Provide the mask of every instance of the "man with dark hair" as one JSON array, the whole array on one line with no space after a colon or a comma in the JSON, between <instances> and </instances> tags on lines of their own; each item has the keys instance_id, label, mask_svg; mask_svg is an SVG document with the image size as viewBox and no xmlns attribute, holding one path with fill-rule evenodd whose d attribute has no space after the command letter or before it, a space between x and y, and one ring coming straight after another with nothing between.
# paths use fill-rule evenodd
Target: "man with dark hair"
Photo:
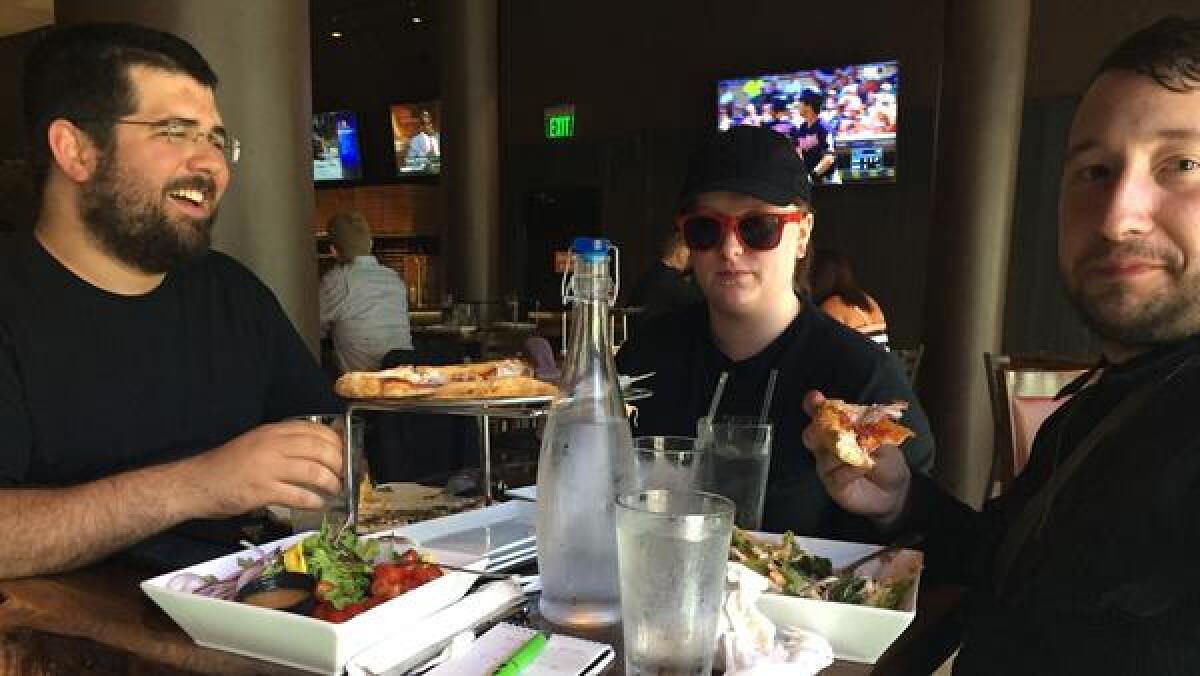
<instances>
[{"instance_id":1,"label":"man with dark hair","mask_svg":"<svg viewBox=\"0 0 1200 676\"><path fill-rule=\"evenodd\" d=\"M214 91L218 80L208 63L194 48L171 35L124 24L91 24L74 26L69 30L55 30L34 47L26 60L27 70L22 82L25 127L30 140L29 155L36 169L44 173L52 160L50 147L43 141L50 124L58 118L69 120L88 133L100 148L111 146L115 127L111 122L133 112L138 102L127 68L136 65L189 76L194 82Z\"/></svg>"},{"instance_id":2,"label":"man with dark hair","mask_svg":"<svg viewBox=\"0 0 1200 676\"><path fill-rule=\"evenodd\" d=\"M616 359L622 374L656 373L646 383L656 396L639 403L637 434L695 436L698 419L705 415L721 372L729 374L717 414L759 417L771 371L778 371L777 385L767 418L775 425L762 523L765 530L856 540L869 533L869 523L836 507L816 476L812 455L801 444L801 432L808 419L801 410L802 397L812 388L828 390L847 400L871 403L901 400L911 402L904 421L917 435L905 445L905 455L917 472L928 472L933 460L933 443L926 418L897 363L862 335L824 315L796 286L796 279L805 279L813 219L807 170L787 139L767 129L741 126L716 135L692 160L682 192L677 226L689 248L692 267L705 301L647 322L623 345Z\"/></svg>"},{"instance_id":3,"label":"man with dark hair","mask_svg":"<svg viewBox=\"0 0 1200 676\"><path fill-rule=\"evenodd\" d=\"M912 474L895 449L883 447L868 473L840 463L812 428L804 431L827 489L842 508L869 517L887 538L911 529L925 533L928 575L971 585L962 646L955 661L956 674L1200 674L1200 592L1192 581L1200 548L1200 435L1191 421L1200 393L1200 20L1166 19L1130 36L1107 57L1079 104L1069 134L1059 197L1058 268L1073 304L1102 342L1104 358L1094 370L1063 390L1074 395L1038 431L1028 465L1007 491L979 513L953 499L926 478ZM815 392L805 402L810 411L822 397Z\"/></svg>"},{"instance_id":4,"label":"man with dark hair","mask_svg":"<svg viewBox=\"0 0 1200 676\"><path fill-rule=\"evenodd\" d=\"M807 89L799 98L797 114L802 120L791 130L790 135L808 170L813 184L818 185L827 182L832 178L835 168L834 136L819 116L824 104L824 98L820 93Z\"/></svg>"},{"instance_id":5,"label":"man with dark hair","mask_svg":"<svg viewBox=\"0 0 1200 676\"><path fill-rule=\"evenodd\" d=\"M338 435L317 423L276 421L296 414L338 411L342 406L270 291L234 259L209 249L210 231L239 147L223 126L214 95L216 77L202 57L186 42L164 33L130 25L75 25L53 29L27 59L23 82L30 149L43 177L40 209L34 229L0 251L0 542L0 579L71 569L123 550L138 560L167 568L235 550L250 511L272 504L315 509L341 488L342 452Z\"/></svg>"}]
</instances>

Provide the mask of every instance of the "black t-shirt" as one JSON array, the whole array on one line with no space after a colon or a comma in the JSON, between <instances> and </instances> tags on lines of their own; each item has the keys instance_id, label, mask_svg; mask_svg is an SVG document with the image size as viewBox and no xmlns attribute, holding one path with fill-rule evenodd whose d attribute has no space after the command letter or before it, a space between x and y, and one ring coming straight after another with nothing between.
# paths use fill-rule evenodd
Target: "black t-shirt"
<instances>
[{"instance_id":1,"label":"black t-shirt","mask_svg":"<svg viewBox=\"0 0 1200 676\"><path fill-rule=\"evenodd\" d=\"M932 579L945 578L970 584L973 590L956 668L971 674L1055 673L1060 674L1194 674L1200 672L1200 593L1191 581L1200 549L1200 438L1192 419L1200 393L1200 364L1195 362L1163 384L1164 378L1192 355L1200 355L1200 336L1166 346L1106 369L1101 378L1060 407L1038 430L1029 463L1003 496L990 501L982 514L969 509L924 479L913 484L910 519L914 527L926 532L927 570ZM1115 407L1146 382L1161 383L1153 396L1097 446L1057 494L1041 528L1020 549L1003 592L997 591L996 560L1007 532L1023 510L1088 435Z\"/></svg>"},{"instance_id":2,"label":"black t-shirt","mask_svg":"<svg viewBox=\"0 0 1200 676\"><path fill-rule=\"evenodd\" d=\"M248 270L228 256L214 251L168 276L157 289L137 297L121 296L98 289L72 274L27 234L0 240L0 435L0 485L65 486L87 482L120 472L183 458L216 447L263 423L302 413L344 410L321 371L269 290Z\"/></svg>"},{"instance_id":3,"label":"black t-shirt","mask_svg":"<svg viewBox=\"0 0 1200 676\"><path fill-rule=\"evenodd\" d=\"M927 419L894 358L858 333L830 318L806 300L799 315L769 346L750 358L734 363L719 350L711 339L706 305L702 303L654 320L634 333L617 354L618 371L629 376L655 371L656 375L639 383L654 391L654 396L637 403L638 415L634 435L674 435L695 437L697 420L705 415L721 371L730 373L717 414L759 416L770 370L780 370L768 418L774 425L771 461L763 521L764 530L843 539L876 539L876 534L864 519L847 514L832 502L815 472L813 456L801 441L801 432L810 420L801 407L804 395L817 388L828 396L866 404L902 400L912 402L902 422L917 434L902 447L911 467L928 473L933 461L933 442Z\"/></svg>"}]
</instances>

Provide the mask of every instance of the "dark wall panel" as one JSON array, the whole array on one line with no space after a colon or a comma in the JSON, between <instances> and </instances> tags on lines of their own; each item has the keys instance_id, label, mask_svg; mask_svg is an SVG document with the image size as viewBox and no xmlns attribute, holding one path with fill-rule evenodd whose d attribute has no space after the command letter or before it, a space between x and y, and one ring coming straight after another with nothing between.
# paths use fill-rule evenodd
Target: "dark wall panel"
<instances>
[{"instance_id":1,"label":"dark wall panel","mask_svg":"<svg viewBox=\"0 0 1200 676\"><path fill-rule=\"evenodd\" d=\"M1070 122L1077 100L1073 97L1029 101L1025 107L1015 199L1005 317L1004 350L1013 353L1044 351L1073 355L1096 354L1099 348L1095 339L1080 322L1068 301L1057 271L1057 204L1060 174Z\"/></svg>"},{"instance_id":2,"label":"dark wall panel","mask_svg":"<svg viewBox=\"0 0 1200 676\"><path fill-rule=\"evenodd\" d=\"M727 3L708 0L685 3L620 0L604 3L557 3L543 0L501 2L501 64L502 194L506 233L522 233L521 206L530 192L587 185L600 190L603 227L622 249L622 276L631 283L655 258L659 240L668 232L688 156L715 128L715 87L720 78L894 58L901 60L900 180L894 185L831 187L816 196L816 244L844 249L855 262L864 285L881 300L894 326L892 333L898 345L919 341L933 141L933 108L941 50L941 4L934 2L869 2L862 20L849 24L813 14L813 6L798 3L744 2L732 11ZM563 103L575 103L577 138L566 142L544 140L541 126L543 107ZM523 274L515 271L506 278L519 287Z\"/></svg>"}]
</instances>

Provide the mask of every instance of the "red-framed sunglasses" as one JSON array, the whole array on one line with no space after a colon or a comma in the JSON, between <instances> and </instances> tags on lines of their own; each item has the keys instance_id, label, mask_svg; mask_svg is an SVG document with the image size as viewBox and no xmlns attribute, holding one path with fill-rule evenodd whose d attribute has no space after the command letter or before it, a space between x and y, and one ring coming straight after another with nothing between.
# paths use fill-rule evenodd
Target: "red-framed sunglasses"
<instances>
[{"instance_id":1,"label":"red-framed sunglasses","mask_svg":"<svg viewBox=\"0 0 1200 676\"><path fill-rule=\"evenodd\" d=\"M681 233L689 249L697 251L708 251L720 245L728 232L732 231L740 244L746 248L758 251L772 250L779 245L784 227L788 223L798 223L803 221L808 212L804 209L782 213L750 212L736 218L720 212L705 210L685 213L678 216L675 221L676 227Z\"/></svg>"}]
</instances>

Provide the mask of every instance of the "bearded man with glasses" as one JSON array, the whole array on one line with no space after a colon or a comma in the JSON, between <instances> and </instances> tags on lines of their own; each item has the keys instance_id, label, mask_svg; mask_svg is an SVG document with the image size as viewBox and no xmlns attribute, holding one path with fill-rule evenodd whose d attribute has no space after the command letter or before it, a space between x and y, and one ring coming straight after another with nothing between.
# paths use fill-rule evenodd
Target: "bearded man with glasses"
<instances>
[{"instance_id":1,"label":"bearded man with glasses","mask_svg":"<svg viewBox=\"0 0 1200 676\"><path fill-rule=\"evenodd\" d=\"M867 519L842 510L831 500L815 471L812 454L802 445L801 434L809 420L801 405L808 390L819 389L848 401L866 403L905 401L910 404L902 422L917 434L901 448L913 471L927 473L933 462L933 443L928 422L896 361L862 335L829 318L807 299L808 250L814 221L809 172L786 138L768 129L742 126L718 134L693 158L688 171L675 224L689 247L694 276L705 302L645 323L622 347L616 359L621 374L656 373L644 382L656 395L640 403L636 435L695 435L697 419L705 415L721 372L729 374L717 414L759 417L771 371L778 371L777 387L767 415L775 428L762 525L764 530L871 542L879 537Z\"/></svg>"},{"instance_id":2,"label":"bearded man with glasses","mask_svg":"<svg viewBox=\"0 0 1200 676\"><path fill-rule=\"evenodd\" d=\"M225 128L215 100L216 76L201 54L176 36L128 24L81 24L52 29L27 57L22 84L28 143L41 185L41 207L34 229L0 245L0 542L0 579L69 570L118 552L158 568L174 568L241 548L237 542L263 523L245 515L271 504L319 509L323 495L340 492L343 450L339 436L321 424L279 421L294 415L342 410L327 381L268 288L234 259L209 249L211 229L241 147Z\"/></svg>"}]
</instances>

